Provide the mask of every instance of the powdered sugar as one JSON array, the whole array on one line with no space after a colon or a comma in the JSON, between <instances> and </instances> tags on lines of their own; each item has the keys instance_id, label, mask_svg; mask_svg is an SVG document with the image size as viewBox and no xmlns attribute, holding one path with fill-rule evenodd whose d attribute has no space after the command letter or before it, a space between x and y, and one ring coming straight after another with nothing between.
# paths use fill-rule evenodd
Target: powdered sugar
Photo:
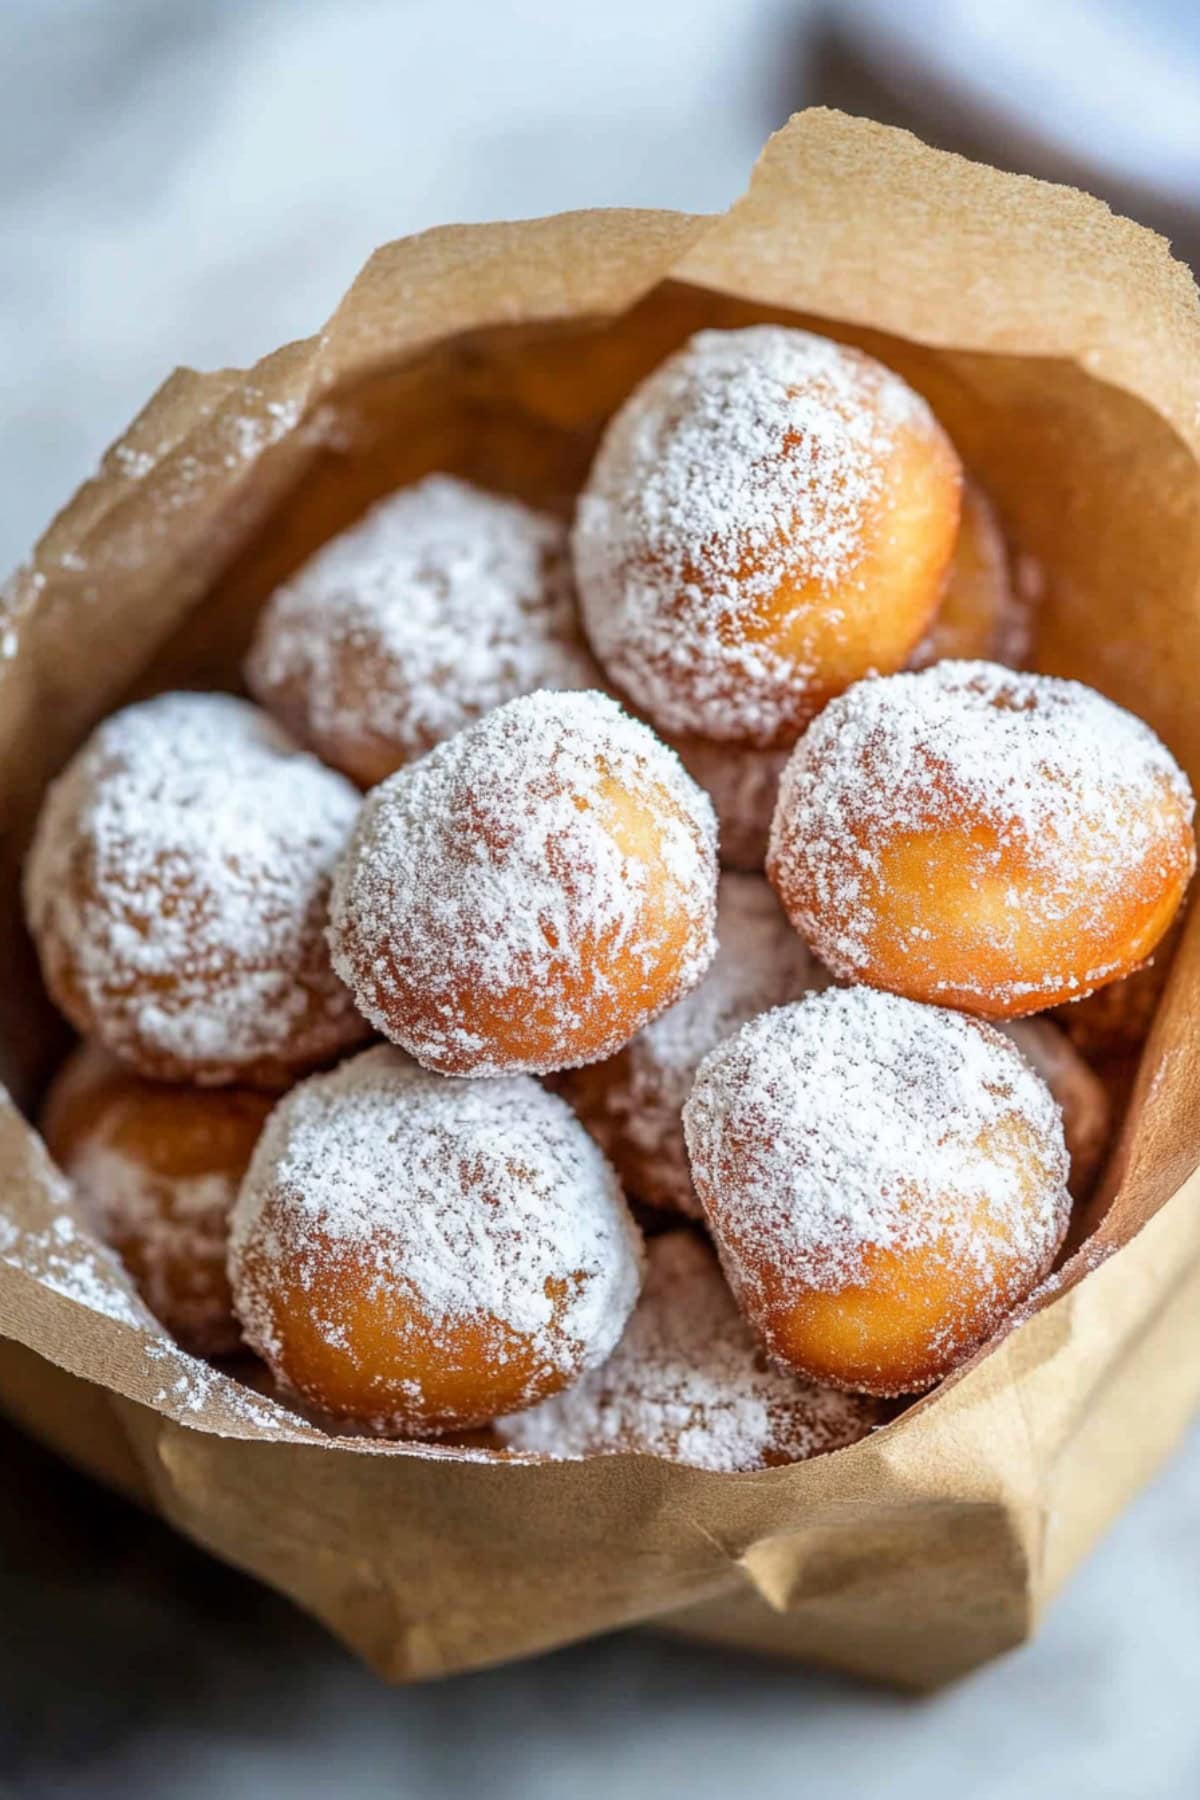
<instances>
[{"instance_id":1,"label":"powdered sugar","mask_svg":"<svg viewBox=\"0 0 1200 1800\"><path fill-rule=\"evenodd\" d=\"M737 1291L761 1293L763 1267L792 1268L808 1287L835 1292L866 1279L871 1251L925 1248L957 1269L1008 1284L1015 1269L1026 1288L1047 1271L1068 1219L1067 1160L1058 1110L1045 1086L1010 1042L981 1021L864 988L832 989L762 1015L716 1049L702 1065L683 1117L693 1171Z\"/></svg>"},{"instance_id":2,"label":"powdered sugar","mask_svg":"<svg viewBox=\"0 0 1200 1800\"><path fill-rule=\"evenodd\" d=\"M975 662L944 662L922 672L860 682L829 704L798 744L781 781L768 866L797 926L834 973L852 979L871 973L871 937L878 924L882 860L896 844L950 836L973 857L970 886L979 898L979 919L961 918L960 931L984 931L990 953L1016 970L1029 961L1030 934L1040 930L1067 940L1081 958L1112 936L1112 913L1126 885L1137 876L1161 884L1187 879L1193 862L1191 842L1179 844L1194 807L1185 777L1150 727L1081 684ZM1101 983L1120 965L1102 955L1086 970L1046 967L1012 976L1005 989L1010 1004L1032 1011L1072 988ZM914 969L929 970L929 991L945 991L936 947L922 925L919 894L909 896L915 920L899 947ZM1020 864L1020 880L1006 876L1006 855Z\"/></svg>"},{"instance_id":3,"label":"powdered sugar","mask_svg":"<svg viewBox=\"0 0 1200 1800\"><path fill-rule=\"evenodd\" d=\"M169 1205L164 1204L163 1183L117 1148L94 1141L81 1146L69 1169L83 1207L95 1220L98 1231L109 1242L136 1241L139 1290L151 1311L192 1348L203 1354L230 1354L237 1346L239 1335L231 1317L223 1276L226 1244L226 1224L236 1193L230 1178L215 1172L170 1182Z\"/></svg>"},{"instance_id":4,"label":"powdered sugar","mask_svg":"<svg viewBox=\"0 0 1200 1800\"><path fill-rule=\"evenodd\" d=\"M679 1230L650 1241L645 1292L610 1361L565 1392L524 1413L498 1422L498 1433L510 1448L562 1460L637 1451L709 1470L735 1472L792 1462L841 1448L866 1435L882 1416L877 1402L791 1379L767 1367L710 1251L696 1236Z\"/></svg>"},{"instance_id":5,"label":"powdered sugar","mask_svg":"<svg viewBox=\"0 0 1200 1800\"><path fill-rule=\"evenodd\" d=\"M701 331L649 376L611 422L578 505L573 544L585 624L593 647L609 675L666 729L767 745L791 719L810 670L799 643L783 656L752 628L754 610L786 581L836 586L852 580L863 551L865 524L884 494L889 457L902 430L938 430L926 405L898 377L863 354L797 329L767 325L731 332Z\"/></svg>"},{"instance_id":6,"label":"powdered sugar","mask_svg":"<svg viewBox=\"0 0 1200 1800\"><path fill-rule=\"evenodd\" d=\"M446 475L434 475L377 503L362 520L328 543L268 602L247 667L251 689L322 755L369 785L423 753L497 705L537 689L596 687L599 674L580 637L564 527L555 519Z\"/></svg>"},{"instance_id":7,"label":"powdered sugar","mask_svg":"<svg viewBox=\"0 0 1200 1800\"><path fill-rule=\"evenodd\" d=\"M46 1157L40 1177L54 1211L47 1224L39 1229L27 1229L0 1213L0 1260L30 1276L55 1293L109 1319L144 1330L155 1325L139 1301L115 1257L77 1224L71 1212L72 1196L62 1176Z\"/></svg>"},{"instance_id":8,"label":"powdered sugar","mask_svg":"<svg viewBox=\"0 0 1200 1800\"><path fill-rule=\"evenodd\" d=\"M668 739L691 776L709 795L717 817L721 866L737 870L761 870L765 865L768 842L781 776L790 754L788 750L765 750L713 741L685 733Z\"/></svg>"},{"instance_id":9,"label":"powdered sugar","mask_svg":"<svg viewBox=\"0 0 1200 1800\"><path fill-rule=\"evenodd\" d=\"M334 883L330 933L335 965L371 1021L425 1064L453 1073L492 1074L521 1067L543 1073L609 1055L649 1018L699 980L714 953L715 823L709 802L653 733L600 693L529 695L493 712L371 792ZM529 1032L523 1053L498 1055L493 1042L501 1025L511 1044Z\"/></svg>"},{"instance_id":10,"label":"powdered sugar","mask_svg":"<svg viewBox=\"0 0 1200 1800\"><path fill-rule=\"evenodd\" d=\"M640 1285L640 1240L612 1171L565 1103L527 1077L453 1083L426 1072L390 1047L378 1047L298 1086L276 1108L261 1139L232 1217L230 1264L236 1302L248 1340L280 1374L281 1345L267 1270L286 1260L310 1294L310 1327L343 1352L353 1341L327 1285L328 1273L347 1249L362 1261L359 1287L368 1299L380 1286L405 1292L429 1324L476 1322L484 1335L518 1333L533 1345L530 1399L547 1371L572 1376L603 1361L619 1337ZM395 1404L381 1404L382 1423L396 1422ZM419 1391L410 1396L416 1418L421 1411Z\"/></svg>"},{"instance_id":11,"label":"powdered sugar","mask_svg":"<svg viewBox=\"0 0 1200 1800\"><path fill-rule=\"evenodd\" d=\"M226 1373L162 1338L145 1344L145 1359L158 1385L151 1396L152 1403L171 1416L192 1423L202 1423L219 1434L260 1437L297 1441L319 1441L327 1436L302 1417Z\"/></svg>"},{"instance_id":12,"label":"powdered sugar","mask_svg":"<svg viewBox=\"0 0 1200 1800\"><path fill-rule=\"evenodd\" d=\"M359 801L350 783L299 752L279 728L247 703L220 694L167 694L119 713L103 723L48 793L26 871L26 908L51 992L79 1029L96 1032L110 1049L152 1074L221 1082L247 1072L253 1078L321 1059L366 1033L330 966L323 936L331 870L350 832Z\"/></svg>"},{"instance_id":13,"label":"powdered sugar","mask_svg":"<svg viewBox=\"0 0 1200 1800\"><path fill-rule=\"evenodd\" d=\"M712 966L697 987L644 1028L612 1062L581 1071L567 1080L564 1088L632 1191L647 1202L698 1215L700 1210L691 1180L680 1115L701 1061L728 1035L757 1014L826 984L829 978L788 923L771 888L760 875L724 873L718 885L718 951Z\"/></svg>"}]
</instances>

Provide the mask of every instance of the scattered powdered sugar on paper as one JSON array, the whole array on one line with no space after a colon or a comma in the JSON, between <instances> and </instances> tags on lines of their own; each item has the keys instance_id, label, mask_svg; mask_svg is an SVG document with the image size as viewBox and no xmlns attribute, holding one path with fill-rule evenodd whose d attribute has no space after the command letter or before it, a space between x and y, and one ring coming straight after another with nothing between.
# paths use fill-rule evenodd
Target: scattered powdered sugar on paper
<instances>
[{"instance_id":1,"label":"scattered powdered sugar on paper","mask_svg":"<svg viewBox=\"0 0 1200 1800\"><path fill-rule=\"evenodd\" d=\"M111 1048L154 1073L220 1080L260 1064L285 1066L317 1060L366 1033L329 962L324 936L331 871L349 836L360 799L348 781L301 753L275 724L248 703L220 694L177 693L129 707L102 724L48 793L26 869L26 909L49 986L81 1031L95 1030Z\"/></svg>"},{"instance_id":2,"label":"scattered powdered sugar on paper","mask_svg":"<svg viewBox=\"0 0 1200 1800\"><path fill-rule=\"evenodd\" d=\"M841 1448L865 1436L884 1416L877 1401L793 1379L767 1366L710 1250L693 1234L680 1230L652 1239L647 1248L648 1270L643 1295L610 1361L569 1389L526 1412L497 1422L497 1432L511 1449L557 1459L576 1459L607 1453L640 1452L714 1471L745 1471L797 1461Z\"/></svg>"},{"instance_id":3,"label":"scattered powdered sugar on paper","mask_svg":"<svg viewBox=\"0 0 1200 1800\"><path fill-rule=\"evenodd\" d=\"M788 907L798 928L835 974L851 979L869 972L871 938L877 924L880 859L899 841L976 836L971 854L994 870L997 903L985 911L990 944L1009 946L1018 960L1031 927L1062 926L1073 934L1104 933L1115 900L1130 879L1148 869L1165 879L1178 878L1180 822L1192 819L1193 801L1186 779L1163 744L1146 724L1080 683L974 662L943 662L923 671L858 682L828 705L797 745L782 778L769 855L770 876L783 893L810 897ZM1044 982L1011 982L1013 998L1058 993L1081 978L1047 968ZM930 956L917 923L903 948L920 962ZM1003 874L1006 848L1021 858L1022 877L1009 882ZM1112 972L1107 964L1089 972L1094 985Z\"/></svg>"},{"instance_id":4,"label":"scattered powdered sugar on paper","mask_svg":"<svg viewBox=\"0 0 1200 1800\"><path fill-rule=\"evenodd\" d=\"M7 1220L0 1220L0 1258L38 1280L44 1286L63 1297L114 1320L145 1330L149 1319L130 1290L115 1259L67 1215L59 1215L43 1232L20 1232Z\"/></svg>"},{"instance_id":5,"label":"scattered powdered sugar on paper","mask_svg":"<svg viewBox=\"0 0 1200 1800\"><path fill-rule=\"evenodd\" d=\"M608 1055L629 1033L581 1058L576 1047L581 1031L595 1033L597 1012L618 980L623 996L646 994L645 1018L663 1007L664 956L679 962L667 1004L700 979L715 950L716 827L709 801L655 734L601 693L529 695L498 709L372 790L334 880L330 934L335 966L369 1020L425 1063L475 1074L502 1073L464 1007L464 996L477 1017L487 1003L546 1015L553 1053L527 1065L540 1073ZM632 797L639 827L628 831L613 798ZM649 884L666 885L666 904L646 905ZM675 935L664 948L662 920Z\"/></svg>"},{"instance_id":6,"label":"scattered powdered sugar on paper","mask_svg":"<svg viewBox=\"0 0 1200 1800\"><path fill-rule=\"evenodd\" d=\"M145 1357L159 1384L150 1401L184 1423L219 1411L226 1421L233 1421L265 1436L293 1438L318 1438L326 1435L310 1425L308 1421L211 1364L188 1353L165 1337L145 1345ZM208 1429L220 1429L211 1416L204 1420Z\"/></svg>"},{"instance_id":7,"label":"scattered powdered sugar on paper","mask_svg":"<svg viewBox=\"0 0 1200 1800\"><path fill-rule=\"evenodd\" d=\"M20 647L22 626L32 616L46 585L46 574L41 570L36 570L26 562L13 571L0 585L0 665L15 661Z\"/></svg>"},{"instance_id":8,"label":"scattered powdered sugar on paper","mask_svg":"<svg viewBox=\"0 0 1200 1800\"><path fill-rule=\"evenodd\" d=\"M789 924L772 889L761 875L726 873L719 878L717 919L718 951L710 970L692 990L644 1028L612 1061L567 1078L563 1087L602 1146L613 1157L629 1188L645 1201L700 1215L691 1180L680 1115L700 1063L722 1040L755 1015L827 984L830 978Z\"/></svg>"},{"instance_id":9,"label":"scattered powdered sugar on paper","mask_svg":"<svg viewBox=\"0 0 1200 1800\"><path fill-rule=\"evenodd\" d=\"M26 1229L0 1212L0 1260L28 1275L57 1294L109 1319L143 1330L159 1328L136 1295L117 1258L73 1218L70 1185L44 1154L39 1179L56 1211L40 1229Z\"/></svg>"},{"instance_id":10,"label":"scattered powdered sugar on paper","mask_svg":"<svg viewBox=\"0 0 1200 1800\"><path fill-rule=\"evenodd\" d=\"M1066 1229L1068 1164L1059 1112L1047 1088L1009 1040L978 1020L866 988L830 989L760 1016L718 1047L703 1063L683 1116L693 1172L736 1288L752 1294L761 1291L763 1268L793 1268L806 1286L834 1293L866 1277L869 1252L923 1248L988 1280L1023 1273L1026 1286L1046 1271Z\"/></svg>"},{"instance_id":11,"label":"scattered powdered sugar on paper","mask_svg":"<svg viewBox=\"0 0 1200 1800\"><path fill-rule=\"evenodd\" d=\"M230 1267L236 1302L248 1341L275 1367L280 1357L269 1271L284 1265L310 1294L311 1323L334 1347L347 1348L345 1322L325 1297L329 1267L347 1253L360 1260L365 1295L381 1287L409 1295L414 1313L434 1327L475 1321L486 1332L523 1335L532 1343L537 1371L577 1372L602 1362L614 1345L638 1295L641 1271L640 1238L608 1163L563 1101L528 1077L456 1082L429 1073L389 1046L381 1045L297 1086L275 1109L260 1140L231 1220Z\"/></svg>"},{"instance_id":12,"label":"scattered powdered sugar on paper","mask_svg":"<svg viewBox=\"0 0 1200 1800\"><path fill-rule=\"evenodd\" d=\"M290 398L283 400L268 400L259 413L222 413L218 418L216 427L219 434L229 446L222 458L225 468L232 469L254 461L267 449L287 435L300 421L302 410L299 400ZM247 384L241 391L241 399L249 406L261 401L261 390Z\"/></svg>"},{"instance_id":13,"label":"scattered powdered sugar on paper","mask_svg":"<svg viewBox=\"0 0 1200 1800\"><path fill-rule=\"evenodd\" d=\"M112 447L108 454L111 461L117 471L129 480L136 482L143 480L157 465L160 458L159 454L124 443L118 443Z\"/></svg>"},{"instance_id":14,"label":"scattered powdered sugar on paper","mask_svg":"<svg viewBox=\"0 0 1200 1800\"><path fill-rule=\"evenodd\" d=\"M764 325L736 331L701 331L646 379L611 421L579 503L572 541L584 620L593 647L609 675L666 729L767 744L791 718L806 674L802 647L783 657L746 625L785 579L838 586L854 579L868 519L883 499L890 458L901 431L938 431L927 404L884 365L828 339L787 327Z\"/></svg>"},{"instance_id":15,"label":"scattered powdered sugar on paper","mask_svg":"<svg viewBox=\"0 0 1200 1800\"><path fill-rule=\"evenodd\" d=\"M393 768L420 755L496 706L535 689L596 688L599 674L581 638L563 524L516 501L494 496L447 475L433 475L380 501L358 522L327 544L268 601L247 666L249 686L325 754L344 746Z\"/></svg>"},{"instance_id":16,"label":"scattered powdered sugar on paper","mask_svg":"<svg viewBox=\"0 0 1200 1800\"><path fill-rule=\"evenodd\" d=\"M30 1277L54 1294L137 1333L141 1344L135 1352L134 1370L143 1361L154 1383L147 1402L184 1423L197 1422L218 1433L231 1421L259 1434L288 1438L327 1439L329 1433L178 1346L165 1332L139 1298L115 1255L64 1210L39 1230L26 1230L0 1212L0 1261ZM47 1161L42 1182L54 1189L63 1207L69 1205L69 1191L61 1175ZM466 1456L469 1452L446 1451L447 1455Z\"/></svg>"},{"instance_id":17,"label":"scattered powdered sugar on paper","mask_svg":"<svg viewBox=\"0 0 1200 1800\"><path fill-rule=\"evenodd\" d=\"M152 1403L178 1413L202 1413L218 1397L227 1401L230 1390L245 1396L247 1422L260 1422L258 1407L262 1407L261 1422L268 1424L270 1403L252 1390L234 1384L219 1370L204 1360L189 1354L165 1336L159 1341L146 1346L146 1359L160 1380L160 1385L152 1397Z\"/></svg>"},{"instance_id":18,"label":"scattered powdered sugar on paper","mask_svg":"<svg viewBox=\"0 0 1200 1800\"><path fill-rule=\"evenodd\" d=\"M140 1399L142 1364L161 1379L148 1401L177 1417L203 1413L215 1404L250 1426L294 1435L298 1431L310 1435L302 1421L188 1353L171 1340L140 1297L115 1253L97 1236L77 1191L53 1162L38 1139L34 1140L38 1183L50 1211L44 1223L30 1229L0 1210L0 1261L62 1298L137 1334L124 1365L139 1383L131 1390ZM131 1391L110 1378L106 1383L118 1391Z\"/></svg>"}]
</instances>

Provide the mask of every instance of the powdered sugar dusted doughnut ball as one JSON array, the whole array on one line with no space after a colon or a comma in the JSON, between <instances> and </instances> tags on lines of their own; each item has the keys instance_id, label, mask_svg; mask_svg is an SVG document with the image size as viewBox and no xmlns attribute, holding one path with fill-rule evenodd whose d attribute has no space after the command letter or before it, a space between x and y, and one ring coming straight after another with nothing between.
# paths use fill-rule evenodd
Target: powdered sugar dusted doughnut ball
<instances>
[{"instance_id":1,"label":"powdered sugar dusted doughnut ball","mask_svg":"<svg viewBox=\"0 0 1200 1800\"><path fill-rule=\"evenodd\" d=\"M1068 1222L1067 1159L1059 1113L1047 1089L1012 1043L981 1021L861 988L826 991L760 1016L716 1049L702 1065L684 1116L693 1176L728 1277L741 1306L776 1365L817 1381L884 1396L931 1386L991 1336L1051 1267Z\"/></svg>"},{"instance_id":2,"label":"powdered sugar dusted doughnut ball","mask_svg":"<svg viewBox=\"0 0 1200 1800\"><path fill-rule=\"evenodd\" d=\"M867 1435L883 1418L877 1400L807 1383L767 1366L709 1248L689 1231L672 1231L647 1244L647 1273L643 1295L611 1359L571 1388L532 1409L499 1422L499 1437L512 1449L561 1460L620 1453L643 1453L709 1470L735 1472L778 1466L840 1449Z\"/></svg>"},{"instance_id":3,"label":"powdered sugar dusted doughnut ball","mask_svg":"<svg viewBox=\"0 0 1200 1800\"><path fill-rule=\"evenodd\" d=\"M779 783L790 752L786 750L762 750L681 734L666 738L694 780L709 794L717 817L719 857L723 868L745 871L761 871L765 864L771 824L778 795Z\"/></svg>"},{"instance_id":4,"label":"powdered sugar dusted doughnut ball","mask_svg":"<svg viewBox=\"0 0 1200 1800\"><path fill-rule=\"evenodd\" d=\"M377 503L361 520L327 544L267 602L247 665L247 681L258 698L323 759L368 788L496 706L535 689L596 687L598 674L580 632L563 524L516 501L494 496L448 475L433 475Z\"/></svg>"},{"instance_id":5,"label":"powdered sugar dusted doughnut ball","mask_svg":"<svg viewBox=\"0 0 1200 1800\"><path fill-rule=\"evenodd\" d=\"M612 1170L565 1103L524 1076L491 1082L447 1082L383 1045L299 1085L280 1103L260 1140L233 1216L230 1265L235 1304L248 1341L286 1387L325 1412L388 1433L424 1434L471 1426L546 1398L604 1360L615 1345L637 1297L641 1273L641 1243Z\"/></svg>"},{"instance_id":6,"label":"powdered sugar dusted doughnut ball","mask_svg":"<svg viewBox=\"0 0 1200 1800\"><path fill-rule=\"evenodd\" d=\"M1090 991L1129 972L1151 952L1174 917L1194 867L1193 800L1184 775L1147 725L1080 684L979 663L945 662L920 673L862 682L831 704L803 738L783 774L767 869L796 928L836 975L994 1017L1020 1016Z\"/></svg>"},{"instance_id":7,"label":"powdered sugar dusted doughnut ball","mask_svg":"<svg viewBox=\"0 0 1200 1800\"><path fill-rule=\"evenodd\" d=\"M993 506L976 482L967 479L963 487L961 523L944 597L929 631L909 660L908 667L919 669L941 660L988 660L1019 668L1029 655L1032 641L1033 606L1015 585L1006 542Z\"/></svg>"},{"instance_id":8,"label":"powdered sugar dusted doughnut ball","mask_svg":"<svg viewBox=\"0 0 1200 1800\"><path fill-rule=\"evenodd\" d=\"M585 627L607 674L663 729L761 747L789 745L826 701L865 673L901 667L936 613L958 528L961 471L955 452L923 400L889 369L858 351L794 328L759 326L737 331L701 331L642 383L610 423L579 502L573 544Z\"/></svg>"},{"instance_id":9,"label":"powdered sugar dusted doughnut ball","mask_svg":"<svg viewBox=\"0 0 1200 1800\"><path fill-rule=\"evenodd\" d=\"M1044 1081L1062 1114L1064 1135L1070 1161L1069 1189L1076 1200L1086 1197L1094 1183L1108 1143L1111 1124L1111 1107L1108 1092L1100 1077L1089 1067L1062 1029L1044 1018L1014 1020L1000 1027Z\"/></svg>"},{"instance_id":10,"label":"powdered sugar dusted doughnut ball","mask_svg":"<svg viewBox=\"0 0 1200 1800\"><path fill-rule=\"evenodd\" d=\"M334 885L331 932L335 965L372 1023L426 1066L446 1073L488 1075L521 1070L548 1072L607 1057L701 978L715 950L716 829L710 804L655 735L602 694L532 694L495 711L371 792Z\"/></svg>"},{"instance_id":11,"label":"powdered sugar dusted doughnut ball","mask_svg":"<svg viewBox=\"0 0 1200 1800\"><path fill-rule=\"evenodd\" d=\"M789 925L769 884L759 875L725 873L719 878L717 923L718 951L712 966L697 987L645 1027L616 1057L565 1076L562 1088L614 1164L627 1191L650 1204L699 1217L700 1210L690 1175L681 1114L701 1060L724 1038L753 1016L828 983L829 977Z\"/></svg>"},{"instance_id":12,"label":"powdered sugar dusted doughnut ball","mask_svg":"<svg viewBox=\"0 0 1200 1800\"><path fill-rule=\"evenodd\" d=\"M241 1344L225 1268L229 1215L252 1152L274 1099L249 1088L204 1089L149 1082L124 1068L96 1046L84 1046L68 1059L47 1096L40 1127L53 1157L71 1181L81 1205L100 1236L116 1250L146 1305L186 1350L203 1357L230 1354Z\"/></svg>"},{"instance_id":13,"label":"powdered sugar dusted doughnut ball","mask_svg":"<svg viewBox=\"0 0 1200 1800\"><path fill-rule=\"evenodd\" d=\"M906 665L914 670L949 658L987 658L1016 668L1022 665L1031 649L1033 609L1028 599L1018 594L1012 580L1007 546L990 502L975 482L964 484L960 530L944 596L933 623ZM724 743L691 734L668 734L667 739L695 780L709 793L718 819L720 861L725 868L760 871L764 866L781 776L790 752Z\"/></svg>"},{"instance_id":14,"label":"powdered sugar dusted doughnut ball","mask_svg":"<svg viewBox=\"0 0 1200 1800\"><path fill-rule=\"evenodd\" d=\"M273 721L247 703L222 694L173 693L125 709L102 723L48 792L26 868L26 912L51 996L77 1029L152 1078L276 1085L366 1036L366 1028L331 968L324 932L332 869L349 836L360 799L348 781L301 753Z\"/></svg>"}]
</instances>

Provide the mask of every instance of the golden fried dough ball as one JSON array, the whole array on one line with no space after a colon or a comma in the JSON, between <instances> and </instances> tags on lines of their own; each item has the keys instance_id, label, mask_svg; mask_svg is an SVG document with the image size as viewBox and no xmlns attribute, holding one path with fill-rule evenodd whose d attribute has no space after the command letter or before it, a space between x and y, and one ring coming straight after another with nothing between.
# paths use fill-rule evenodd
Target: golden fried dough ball
<instances>
[{"instance_id":1,"label":"golden fried dough ball","mask_svg":"<svg viewBox=\"0 0 1200 1800\"><path fill-rule=\"evenodd\" d=\"M1078 683L975 663L944 662L920 673L863 681L831 704L799 743L785 771L773 826L768 872L794 925L835 975L1000 1019L1035 1012L1123 977L1150 954L1174 918L1194 867L1193 801L1185 776L1146 724Z\"/></svg>"},{"instance_id":2,"label":"golden fried dough ball","mask_svg":"<svg viewBox=\"0 0 1200 1800\"><path fill-rule=\"evenodd\" d=\"M964 486L960 529L944 597L929 630L909 659L909 669L923 668L941 659L984 658L1014 667L1022 666L1030 650L1033 609L1013 584L1006 545L991 505L978 485L969 481ZM710 795L718 821L721 866L738 870L761 870L765 865L771 825L788 750L751 748L687 733L664 734L693 778Z\"/></svg>"},{"instance_id":3,"label":"golden fried dough ball","mask_svg":"<svg viewBox=\"0 0 1200 1800\"><path fill-rule=\"evenodd\" d=\"M320 549L266 604L247 665L247 681L255 697L325 761L367 788L496 706L534 690L599 686L598 672L581 636L564 528L556 519L439 473L380 500L363 518Z\"/></svg>"},{"instance_id":4,"label":"golden fried dough ball","mask_svg":"<svg viewBox=\"0 0 1200 1800\"><path fill-rule=\"evenodd\" d=\"M146 1081L90 1044L72 1054L49 1089L40 1126L51 1153L72 1183L82 1207L101 1237L116 1250L146 1305L185 1349L201 1357L232 1354L241 1344L225 1269L229 1213L274 1097L249 1088L204 1089Z\"/></svg>"},{"instance_id":5,"label":"golden fried dough ball","mask_svg":"<svg viewBox=\"0 0 1200 1800\"><path fill-rule=\"evenodd\" d=\"M1068 1223L1067 1160L1060 1115L1047 1089L1012 1043L981 1021L865 988L831 989L757 1017L704 1061L684 1114L693 1178L734 1294L775 1366L817 1382L884 1396L931 1387L990 1337L1050 1269Z\"/></svg>"},{"instance_id":6,"label":"golden fried dough ball","mask_svg":"<svg viewBox=\"0 0 1200 1800\"><path fill-rule=\"evenodd\" d=\"M253 1157L232 1218L230 1267L234 1301L246 1338L285 1387L322 1412L384 1433L421 1435L471 1427L548 1397L605 1359L617 1341L639 1292L642 1244L612 1170L565 1103L528 1077L454 1082L426 1072L390 1046L379 1046L297 1086L277 1107Z\"/></svg>"},{"instance_id":7,"label":"golden fried dough ball","mask_svg":"<svg viewBox=\"0 0 1200 1800\"><path fill-rule=\"evenodd\" d=\"M602 694L536 693L499 708L371 792L335 882L330 921L334 962L368 1020L427 1067L451 1074L545 1073L609 1056L702 977L715 949L716 828L707 799L653 733Z\"/></svg>"},{"instance_id":8,"label":"golden fried dough ball","mask_svg":"<svg viewBox=\"0 0 1200 1800\"><path fill-rule=\"evenodd\" d=\"M928 628L939 604L958 533L961 471L955 451L923 400L889 369L859 351L794 328L766 325L730 332L702 331L650 375L611 421L579 502L572 544L584 622L593 650L610 679L661 729L762 748L788 746L827 700L870 671L901 668Z\"/></svg>"},{"instance_id":9,"label":"golden fried dough ball","mask_svg":"<svg viewBox=\"0 0 1200 1800\"><path fill-rule=\"evenodd\" d=\"M101 724L48 792L26 867L26 913L50 995L76 1028L152 1079L284 1086L292 1072L319 1064L368 1034L331 965L325 935L331 874L354 824L360 798L348 781L301 752L271 719L250 704L219 693L173 693L127 708Z\"/></svg>"}]
</instances>

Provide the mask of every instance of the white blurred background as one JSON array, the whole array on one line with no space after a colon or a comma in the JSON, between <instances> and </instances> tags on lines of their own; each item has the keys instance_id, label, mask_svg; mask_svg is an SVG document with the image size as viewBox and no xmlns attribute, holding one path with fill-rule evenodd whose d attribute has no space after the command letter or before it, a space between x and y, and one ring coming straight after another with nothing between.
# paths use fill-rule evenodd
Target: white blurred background
<instances>
[{"instance_id":1,"label":"white blurred background","mask_svg":"<svg viewBox=\"0 0 1200 1800\"><path fill-rule=\"evenodd\" d=\"M766 134L814 98L912 125L926 136L1034 172L1071 172L1192 246L1200 227L1200 6L1193 0L557 0L0 0L0 395L0 571L22 556L48 518L173 364L240 364L319 325L374 245L429 225L615 204L717 210L737 196Z\"/></svg>"},{"instance_id":2,"label":"white blurred background","mask_svg":"<svg viewBox=\"0 0 1200 1800\"><path fill-rule=\"evenodd\" d=\"M464 0L0 0L0 571L23 555L53 512L173 364L242 363L320 323L374 244L431 224L616 203L719 209L738 194L764 137L796 107L819 99L894 120L1009 167L1070 175L1171 233L1184 255L1200 244L1200 5L1108 0ZM403 1693L384 1689L287 1607L76 1478L0 1426L0 1796L57 1800L438 1796L475 1789L514 1800L632 1800L684 1791L695 1799L855 1796L969 1800L1191 1800L1200 1793L1200 1438L1120 1523L1060 1603L1035 1646L920 1705L795 1669L628 1635L506 1670Z\"/></svg>"}]
</instances>

